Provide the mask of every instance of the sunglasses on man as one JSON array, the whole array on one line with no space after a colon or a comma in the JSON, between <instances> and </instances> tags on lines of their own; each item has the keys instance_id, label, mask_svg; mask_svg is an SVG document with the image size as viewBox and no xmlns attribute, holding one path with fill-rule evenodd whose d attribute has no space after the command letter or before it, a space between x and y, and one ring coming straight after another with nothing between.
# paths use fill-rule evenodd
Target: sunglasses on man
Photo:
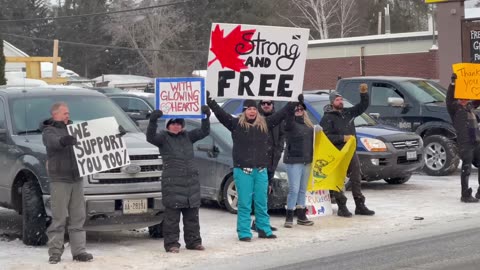
<instances>
[{"instance_id":1,"label":"sunglasses on man","mask_svg":"<svg viewBox=\"0 0 480 270\"><path fill-rule=\"evenodd\" d=\"M263 106L268 105L268 106L272 105L272 102L261 102L262 107Z\"/></svg>"}]
</instances>

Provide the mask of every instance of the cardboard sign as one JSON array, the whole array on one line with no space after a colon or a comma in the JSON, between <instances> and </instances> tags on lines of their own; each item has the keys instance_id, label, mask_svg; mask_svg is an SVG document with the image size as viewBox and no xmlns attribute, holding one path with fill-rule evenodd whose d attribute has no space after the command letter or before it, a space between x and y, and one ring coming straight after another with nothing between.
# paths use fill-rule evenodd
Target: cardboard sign
<instances>
[{"instance_id":1,"label":"cardboard sign","mask_svg":"<svg viewBox=\"0 0 480 270\"><path fill-rule=\"evenodd\" d=\"M288 101L297 99L298 95L302 92L309 34L309 29L231 24L223 24L213 23L212 28L207 73L207 88L213 97L232 98L281 100Z\"/></svg>"},{"instance_id":2,"label":"cardboard sign","mask_svg":"<svg viewBox=\"0 0 480 270\"><path fill-rule=\"evenodd\" d=\"M306 199L307 217L310 218L332 215L333 211L332 208L330 195L328 190L317 190L319 191L306 192Z\"/></svg>"},{"instance_id":3,"label":"cardboard sign","mask_svg":"<svg viewBox=\"0 0 480 270\"><path fill-rule=\"evenodd\" d=\"M201 111L201 106L206 104L205 91L205 79L196 77L194 78L156 78L155 82L156 108L162 110L164 114L163 118L175 118L179 117L184 118L203 118Z\"/></svg>"},{"instance_id":4,"label":"cardboard sign","mask_svg":"<svg viewBox=\"0 0 480 270\"><path fill-rule=\"evenodd\" d=\"M458 63L453 65L453 72L456 73L457 77L455 84L455 91L454 96L458 99L480 99L480 64L464 63Z\"/></svg>"},{"instance_id":5,"label":"cardboard sign","mask_svg":"<svg viewBox=\"0 0 480 270\"><path fill-rule=\"evenodd\" d=\"M130 164L130 161L125 142L118 134L118 125L115 117L107 117L84 122L67 125L68 133L77 139L77 145L74 146L74 151L80 176L84 176L121 167Z\"/></svg>"}]
</instances>

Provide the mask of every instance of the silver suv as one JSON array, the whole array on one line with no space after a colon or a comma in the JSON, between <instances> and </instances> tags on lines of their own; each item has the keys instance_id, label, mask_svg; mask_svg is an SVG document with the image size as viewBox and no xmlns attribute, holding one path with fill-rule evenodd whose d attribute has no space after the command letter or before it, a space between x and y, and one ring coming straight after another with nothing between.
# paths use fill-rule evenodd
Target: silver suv
<instances>
[{"instance_id":1,"label":"silver suv","mask_svg":"<svg viewBox=\"0 0 480 270\"><path fill-rule=\"evenodd\" d=\"M46 172L46 151L42 141L39 125L42 121L50 117L49 110L53 103L61 101L66 102L69 106L72 121L77 122L112 116L126 129L127 133L124 137L132 163L126 167L83 177L86 203L87 219L85 226L86 230L103 231L149 227L150 236L155 237L162 237L163 206L161 200L161 186L162 164L157 148L146 142L145 136L125 113L107 97L95 91L63 86L61 87L42 87L28 88L0 87L0 205L14 210L23 216L22 239L26 245L44 245L47 240L45 231L50 221L50 210L49 179Z\"/></svg>"}]
</instances>

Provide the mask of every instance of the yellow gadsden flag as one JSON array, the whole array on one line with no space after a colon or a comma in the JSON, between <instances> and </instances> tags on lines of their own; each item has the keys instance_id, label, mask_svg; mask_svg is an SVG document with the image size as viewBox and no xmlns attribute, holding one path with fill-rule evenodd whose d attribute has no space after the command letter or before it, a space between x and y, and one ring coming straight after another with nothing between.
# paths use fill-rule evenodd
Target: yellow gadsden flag
<instances>
[{"instance_id":1,"label":"yellow gadsden flag","mask_svg":"<svg viewBox=\"0 0 480 270\"><path fill-rule=\"evenodd\" d=\"M349 139L343 148L339 150L332 144L323 131L315 133L314 149L312 166L307 188L308 191L324 190L334 190L338 191L343 189L345 179L350 161L356 149L356 141L354 135Z\"/></svg>"}]
</instances>

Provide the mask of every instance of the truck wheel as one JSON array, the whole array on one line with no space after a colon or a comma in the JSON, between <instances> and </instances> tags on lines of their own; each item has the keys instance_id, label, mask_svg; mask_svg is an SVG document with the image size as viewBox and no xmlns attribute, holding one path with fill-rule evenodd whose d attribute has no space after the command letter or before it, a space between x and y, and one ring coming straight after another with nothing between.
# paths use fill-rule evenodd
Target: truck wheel
<instances>
[{"instance_id":1,"label":"truck wheel","mask_svg":"<svg viewBox=\"0 0 480 270\"><path fill-rule=\"evenodd\" d=\"M235 183L232 176L226 180L223 190L223 203L228 211L233 214L237 214L238 206L238 195L236 189Z\"/></svg>"},{"instance_id":2,"label":"truck wheel","mask_svg":"<svg viewBox=\"0 0 480 270\"><path fill-rule=\"evenodd\" d=\"M389 184L396 184L394 185L402 184L406 183L411 177L411 175L410 175L403 177L389 178L383 179Z\"/></svg>"},{"instance_id":3,"label":"truck wheel","mask_svg":"<svg viewBox=\"0 0 480 270\"><path fill-rule=\"evenodd\" d=\"M22 187L22 217L23 221L22 236L23 243L26 245L37 246L45 245L48 240L46 233L47 225L47 216L45 211L40 188L37 184L31 181L26 181Z\"/></svg>"},{"instance_id":4,"label":"truck wheel","mask_svg":"<svg viewBox=\"0 0 480 270\"><path fill-rule=\"evenodd\" d=\"M457 168L459 164L459 158L457 154L457 148L454 142L446 137L439 135L433 135L424 138L424 157L425 165L423 169L428 175L437 176L443 176L452 174Z\"/></svg>"},{"instance_id":5,"label":"truck wheel","mask_svg":"<svg viewBox=\"0 0 480 270\"><path fill-rule=\"evenodd\" d=\"M162 223L148 227L150 237L156 239L163 238L163 220Z\"/></svg>"}]
</instances>

